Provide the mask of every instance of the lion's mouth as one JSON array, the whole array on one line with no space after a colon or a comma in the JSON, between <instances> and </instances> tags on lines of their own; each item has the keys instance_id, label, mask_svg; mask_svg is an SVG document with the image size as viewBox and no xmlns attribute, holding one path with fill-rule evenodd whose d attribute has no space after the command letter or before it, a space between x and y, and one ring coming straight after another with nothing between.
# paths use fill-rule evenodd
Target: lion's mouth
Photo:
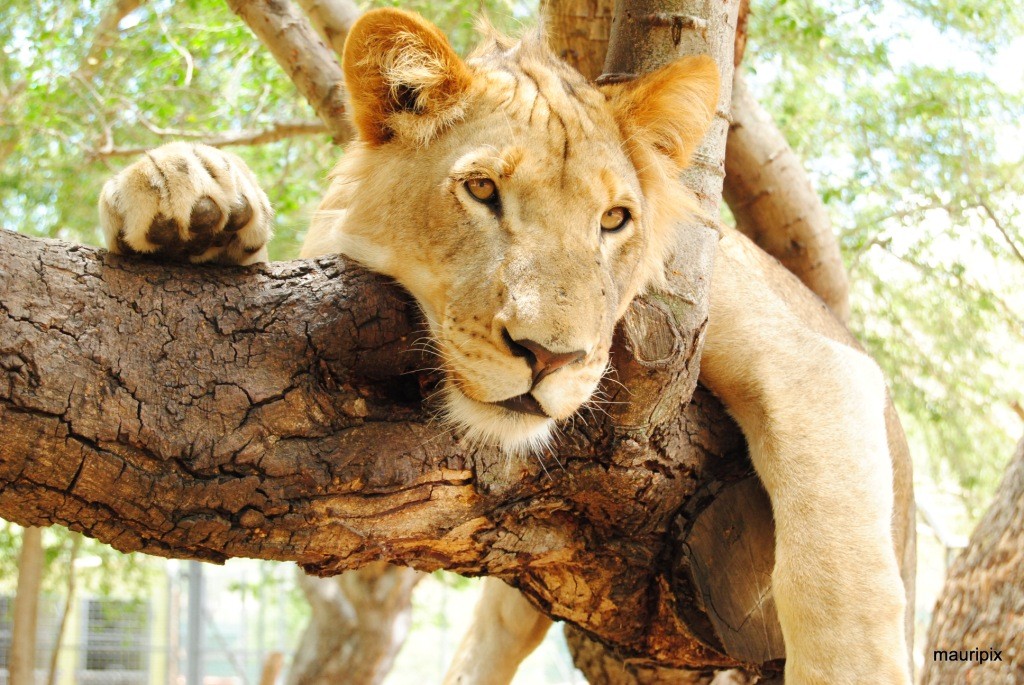
<instances>
[{"instance_id":1,"label":"lion's mouth","mask_svg":"<svg viewBox=\"0 0 1024 685\"><path fill-rule=\"evenodd\" d=\"M547 418L550 417L535 397L529 393L525 393L502 401L492 403L498 406L516 412L539 416Z\"/></svg>"}]
</instances>

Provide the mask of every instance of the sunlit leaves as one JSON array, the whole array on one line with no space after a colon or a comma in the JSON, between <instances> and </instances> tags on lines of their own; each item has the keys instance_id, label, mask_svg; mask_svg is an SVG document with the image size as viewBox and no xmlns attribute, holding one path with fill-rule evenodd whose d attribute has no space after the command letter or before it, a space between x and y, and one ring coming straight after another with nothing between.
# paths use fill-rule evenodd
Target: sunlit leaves
<instances>
[{"instance_id":1,"label":"sunlit leaves","mask_svg":"<svg viewBox=\"0 0 1024 685\"><path fill-rule=\"evenodd\" d=\"M985 502L1021 429L1010 408L1024 384L1024 262L1015 255L1012 242L1022 246L1021 199L1024 194L1024 139L1020 128L1024 113L1021 73L1001 67L1013 60L999 48L1024 42L1024 7L1002 0L926 3L796 2L754 2L746 66L756 72L753 83L813 175L817 187L832 214L851 273L855 329L888 373L919 461L935 478L954 478L974 505Z\"/></svg>"}]
</instances>

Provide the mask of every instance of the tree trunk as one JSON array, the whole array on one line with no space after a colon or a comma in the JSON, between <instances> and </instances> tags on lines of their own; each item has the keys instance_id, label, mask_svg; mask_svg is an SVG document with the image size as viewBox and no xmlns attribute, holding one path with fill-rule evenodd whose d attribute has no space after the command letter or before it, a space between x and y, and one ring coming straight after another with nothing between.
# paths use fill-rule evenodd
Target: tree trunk
<instances>
[{"instance_id":1,"label":"tree trunk","mask_svg":"<svg viewBox=\"0 0 1024 685\"><path fill-rule=\"evenodd\" d=\"M71 534L70 549L67 562L67 577L65 589L65 599L51 654L47 676L47 685L56 685L60 652L63 646L68 620L72 610L76 596L76 578L75 565L83 536L77 534Z\"/></svg>"},{"instance_id":2,"label":"tree trunk","mask_svg":"<svg viewBox=\"0 0 1024 685\"><path fill-rule=\"evenodd\" d=\"M547 42L554 52L576 69L589 80L596 80L603 72L615 6L614 0L540 0L540 17Z\"/></svg>"},{"instance_id":3,"label":"tree trunk","mask_svg":"<svg viewBox=\"0 0 1024 685\"><path fill-rule=\"evenodd\" d=\"M566 625L565 632L567 642L575 664L584 674L591 685L750 685L759 682L758 676L749 675L738 669L717 670L713 669L694 670L674 669L642 664L630 664L618 659L599 643L592 640L576 628Z\"/></svg>"},{"instance_id":4,"label":"tree trunk","mask_svg":"<svg viewBox=\"0 0 1024 685\"><path fill-rule=\"evenodd\" d=\"M926 685L944 685L948 683L970 683L980 685L1000 685L1024 682L1024 438L1021 439L1007 468L994 500L974 531L967 546L949 569L944 588L936 604L925 650L921 682ZM954 661L936 654L938 650L959 653ZM995 660L992 650L999 651L1000 660ZM988 652L983 664L979 652Z\"/></svg>"},{"instance_id":5,"label":"tree trunk","mask_svg":"<svg viewBox=\"0 0 1024 685\"><path fill-rule=\"evenodd\" d=\"M14 602L12 629L12 640L7 661L11 685L33 685L35 681L37 623L44 558L42 540L42 529L38 527L27 527L23 530L18 570L18 580Z\"/></svg>"},{"instance_id":6,"label":"tree trunk","mask_svg":"<svg viewBox=\"0 0 1024 685\"><path fill-rule=\"evenodd\" d=\"M410 624L412 590L423 575L411 569L393 566L378 562L357 571L344 573L333 578L317 578L308 576L299 571L299 584L313 609L310 622L302 636L287 681L289 685L325 685L344 682L377 685L386 677L405 638Z\"/></svg>"}]
</instances>

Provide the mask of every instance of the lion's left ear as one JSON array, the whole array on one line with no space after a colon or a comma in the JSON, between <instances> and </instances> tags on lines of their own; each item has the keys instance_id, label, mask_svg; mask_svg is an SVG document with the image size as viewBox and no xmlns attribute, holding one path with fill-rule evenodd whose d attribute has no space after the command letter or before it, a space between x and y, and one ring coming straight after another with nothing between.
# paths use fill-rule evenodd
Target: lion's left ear
<instances>
[{"instance_id":1,"label":"lion's left ear","mask_svg":"<svg viewBox=\"0 0 1024 685\"><path fill-rule=\"evenodd\" d=\"M425 144L441 130L463 116L465 96L471 81L469 69L456 53L440 30L417 14L392 8L367 11L351 28L344 47L343 67L353 123L361 137L372 144L380 144L399 137L420 145Z\"/></svg>"},{"instance_id":2,"label":"lion's left ear","mask_svg":"<svg viewBox=\"0 0 1024 685\"><path fill-rule=\"evenodd\" d=\"M649 145L666 155L681 168L685 167L713 121L719 95L719 73L715 63L708 55L680 59L630 82L600 87L613 105L616 119L627 136Z\"/></svg>"}]
</instances>

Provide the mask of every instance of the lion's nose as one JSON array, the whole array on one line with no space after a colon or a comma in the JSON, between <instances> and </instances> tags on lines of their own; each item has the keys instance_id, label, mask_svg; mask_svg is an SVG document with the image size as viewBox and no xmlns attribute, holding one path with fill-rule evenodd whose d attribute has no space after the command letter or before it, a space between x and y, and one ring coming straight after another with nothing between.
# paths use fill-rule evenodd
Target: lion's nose
<instances>
[{"instance_id":1,"label":"lion's nose","mask_svg":"<svg viewBox=\"0 0 1024 685\"><path fill-rule=\"evenodd\" d=\"M534 341L526 338L514 340L507 330L503 328L502 335L504 341L513 355L525 359L532 369L533 375L533 386L537 385L542 379L561 368L582 359L586 356L586 352L582 350L562 353L554 352Z\"/></svg>"}]
</instances>

